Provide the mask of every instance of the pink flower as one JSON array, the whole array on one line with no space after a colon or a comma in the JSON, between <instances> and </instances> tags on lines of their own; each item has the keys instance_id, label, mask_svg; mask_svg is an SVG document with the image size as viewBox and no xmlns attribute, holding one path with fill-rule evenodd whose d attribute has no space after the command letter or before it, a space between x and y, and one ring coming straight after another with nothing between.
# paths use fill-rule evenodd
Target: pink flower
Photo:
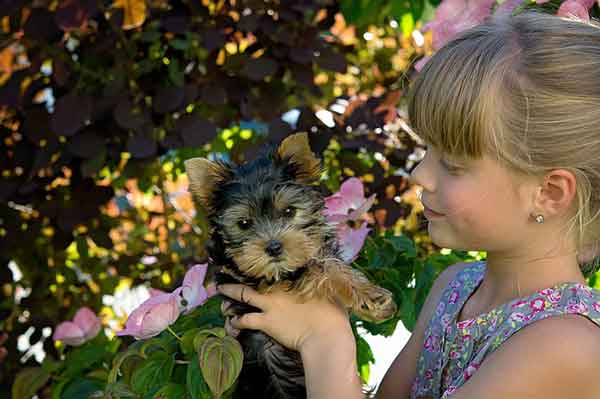
<instances>
[{"instance_id":1,"label":"pink flower","mask_svg":"<svg viewBox=\"0 0 600 399\"><path fill-rule=\"evenodd\" d=\"M457 301L459 297L459 295L458 291L454 290L453 290L449 298L448 302L451 304L455 304Z\"/></svg>"},{"instance_id":2,"label":"pink flower","mask_svg":"<svg viewBox=\"0 0 600 399\"><path fill-rule=\"evenodd\" d=\"M520 322L526 321L527 320L527 316L523 313L519 312L515 312L510 314L510 320Z\"/></svg>"},{"instance_id":3,"label":"pink flower","mask_svg":"<svg viewBox=\"0 0 600 399\"><path fill-rule=\"evenodd\" d=\"M431 56L425 56L414 63L414 67L417 72L420 72L424 66L431 58Z\"/></svg>"},{"instance_id":4,"label":"pink flower","mask_svg":"<svg viewBox=\"0 0 600 399\"><path fill-rule=\"evenodd\" d=\"M463 284L462 282L456 279L455 279L451 281L450 286L453 288L460 288Z\"/></svg>"},{"instance_id":5,"label":"pink flower","mask_svg":"<svg viewBox=\"0 0 600 399\"><path fill-rule=\"evenodd\" d=\"M158 289L153 288L149 288L149 293L151 298L152 297L159 295L166 294L166 292Z\"/></svg>"},{"instance_id":6,"label":"pink flower","mask_svg":"<svg viewBox=\"0 0 600 399\"><path fill-rule=\"evenodd\" d=\"M336 234L341 248L342 258L345 262L350 262L354 260L360 251L370 230L367 226L367 222L363 220L363 216L373 205L375 198L375 194L371 195L367 200L364 195L364 187L359 178L350 178L341 184L340 191L330 196L325 198L325 208L323 212L329 222L336 225Z\"/></svg>"},{"instance_id":7,"label":"pink flower","mask_svg":"<svg viewBox=\"0 0 600 399\"><path fill-rule=\"evenodd\" d=\"M557 12L557 16L569 18L572 15L581 19L586 22L589 21L589 11L592 7L595 4L596 0L567 0L562 3Z\"/></svg>"},{"instance_id":8,"label":"pink flower","mask_svg":"<svg viewBox=\"0 0 600 399\"><path fill-rule=\"evenodd\" d=\"M448 395L452 394L456 391L458 387L454 386L455 385L450 385L446 391L444 393L442 397L442 398L446 398Z\"/></svg>"},{"instance_id":9,"label":"pink flower","mask_svg":"<svg viewBox=\"0 0 600 399\"><path fill-rule=\"evenodd\" d=\"M371 229L366 226L367 222L363 222L358 229L353 228L345 224L339 224L337 228L337 236L341 249L341 257L346 262L351 262L355 259L362 248L367 235Z\"/></svg>"},{"instance_id":10,"label":"pink flower","mask_svg":"<svg viewBox=\"0 0 600 399\"><path fill-rule=\"evenodd\" d=\"M146 339L158 335L170 325L175 322L180 313L180 299L179 294L183 288L179 287L171 293L161 294L150 297L131 313L126 323L125 329L116 333L117 336L131 335L138 339Z\"/></svg>"},{"instance_id":11,"label":"pink flower","mask_svg":"<svg viewBox=\"0 0 600 399\"><path fill-rule=\"evenodd\" d=\"M497 13L501 12L510 13L517 7L523 3L523 0L505 0L505 1L498 5L495 11Z\"/></svg>"},{"instance_id":12,"label":"pink flower","mask_svg":"<svg viewBox=\"0 0 600 399\"><path fill-rule=\"evenodd\" d=\"M576 314L580 313L587 314L588 312L588 307L583 303L575 303L577 304L572 304L567 306L567 313L570 314Z\"/></svg>"},{"instance_id":13,"label":"pink flower","mask_svg":"<svg viewBox=\"0 0 600 399\"><path fill-rule=\"evenodd\" d=\"M534 298L530 303L530 309L531 309L536 312L538 312L544 310L545 306L545 301L541 298Z\"/></svg>"},{"instance_id":14,"label":"pink flower","mask_svg":"<svg viewBox=\"0 0 600 399\"><path fill-rule=\"evenodd\" d=\"M169 293L150 288L150 297L131 313L126 323L125 329L115 334L119 336L131 335L138 339L144 339L156 336L176 321L181 312L188 314L195 308L203 304L209 298L217 294L216 286L214 283L205 288L204 284L208 263L193 265L185 274L182 286Z\"/></svg>"},{"instance_id":15,"label":"pink flower","mask_svg":"<svg viewBox=\"0 0 600 399\"><path fill-rule=\"evenodd\" d=\"M511 306L513 308L519 308L525 305L526 303L527 305L527 301L521 300L518 301Z\"/></svg>"},{"instance_id":16,"label":"pink flower","mask_svg":"<svg viewBox=\"0 0 600 399\"><path fill-rule=\"evenodd\" d=\"M444 0L437 8L435 14L435 18L423 27L423 31L432 30L433 34L433 40L432 44L435 50L440 48L460 32L482 23L487 16L491 14L491 7L497 0L481 0L477 1L461 0Z\"/></svg>"},{"instance_id":17,"label":"pink flower","mask_svg":"<svg viewBox=\"0 0 600 399\"><path fill-rule=\"evenodd\" d=\"M559 290L553 292L548 295L548 300L552 303L556 303L560 302L562 295L561 291L557 291Z\"/></svg>"},{"instance_id":18,"label":"pink flower","mask_svg":"<svg viewBox=\"0 0 600 399\"><path fill-rule=\"evenodd\" d=\"M475 322L475 320L473 319L470 319L462 321L458 323L457 324L457 328L462 329L468 328L468 327L472 326Z\"/></svg>"},{"instance_id":19,"label":"pink flower","mask_svg":"<svg viewBox=\"0 0 600 399\"><path fill-rule=\"evenodd\" d=\"M439 303L436 309L436 314L437 316L441 316L443 313L445 309L446 304L444 303L446 302L439 302Z\"/></svg>"},{"instance_id":20,"label":"pink flower","mask_svg":"<svg viewBox=\"0 0 600 399\"><path fill-rule=\"evenodd\" d=\"M479 364L475 363L472 363L472 364L468 366L466 370L464 371L464 375L465 381L469 379L478 369L479 368Z\"/></svg>"},{"instance_id":21,"label":"pink flower","mask_svg":"<svg viewBox=\"0 0 600 399\"><path fill-rule=\"evenodd\" d=\"M375 198L375 193L366 199L364 193L364 186L360 179L353 177L343 182L340 188L340 191L330 196L325 198L325 208L324 213L329 222L339 222L351 220L356 220L360 219L362 215L370 209L374 202Z\"/></svg>"},{"instance_id":22,"label":"pink flower","mask_svg":"<svg viewBox=\"0 0 600 399\"><path fill-rule=\"evenodd\" d=\"M57 326L53 335L53 339L62 341L67 345L78 346L95 337L98 333L100 331L101 325L100 319L94 314L92 310L87 307L82 307L76 313L72 322L70 321L62 322Z\"/></svg>"},{"instance_id":23,"label":"pink flower","mask_svg":"<svg viewBox=\"0 0 600 399\"><path fill-rule=\"evenodd\" d=\"M184 300L182 303L183 309L183 313L186 314L190 313L193 309L202 304L212 295L216 294L216 288L210 289L210 295L208 289L204 287L204 281L208 265L207 263L203 264L199 264L195 265L188 270L183 280L181 294Z\"/></svg>"}]
</instances>

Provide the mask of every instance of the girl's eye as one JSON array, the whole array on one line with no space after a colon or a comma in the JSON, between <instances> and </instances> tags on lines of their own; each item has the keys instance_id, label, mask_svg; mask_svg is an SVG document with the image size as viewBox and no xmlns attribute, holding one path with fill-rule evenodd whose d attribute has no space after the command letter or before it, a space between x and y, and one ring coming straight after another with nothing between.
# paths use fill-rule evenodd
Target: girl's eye
<instances>
[{"instance_id":1,"label":"girl's eye","mask_svg":"<svg viewBox=\"0 0 600 399\"><path fill-rule=\"evenodd\" d=\"M295 208L294 208L290 206L290 207L285 208L283 214L287 217L293 217L295 214Z\"/></svg>"},{"instance_id":2,"label":"girl's eye","mask_svg":"<svg viewBox=\"0 0 600 399\"><path fill-rule=\"evenodd\" d=\"M245 230L249 229L251 227L252 223L250 220L246 219L242 219L237 222L240 229Z\"/></svg>"},{"instance_id":3,"label":"girl's eye","mask_svg":"<svg viewBox=\"0 0 600 399\"><path fill-rule=\"evenodd\" d=\"M462 169L461 167L452 165L443 160L440 160L440 162L444 167L446 169L450 172L454 172L453 173L461 171Z\"/></svg>"}]
</instances>

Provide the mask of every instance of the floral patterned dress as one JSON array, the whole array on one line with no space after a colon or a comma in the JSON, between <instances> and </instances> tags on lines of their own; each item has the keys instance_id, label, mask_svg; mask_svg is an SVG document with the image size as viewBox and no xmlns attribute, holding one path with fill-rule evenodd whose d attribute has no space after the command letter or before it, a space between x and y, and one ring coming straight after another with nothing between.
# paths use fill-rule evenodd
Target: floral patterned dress
<instances>
[{"instance_id":1,"label":"floral patterned dress","mask_svg":"<svg viewBox=\"0 0 600 399\"><path fill-rule=\"evenodd\" d=\"M496 349L514 333L531 323L554 315L573 314L582 314L600 327L600 291L575 282L564 282L522 298L517 298L473 319L457 322L458 314L467 300L483 280L486 263L482 261L469 264L461 270L446 288L425 332L424 344L417 363L417 375L412 385L410 399L422 398L445 399L453 393L475 373L485 357Z\"/></svg>"}]
</instances>

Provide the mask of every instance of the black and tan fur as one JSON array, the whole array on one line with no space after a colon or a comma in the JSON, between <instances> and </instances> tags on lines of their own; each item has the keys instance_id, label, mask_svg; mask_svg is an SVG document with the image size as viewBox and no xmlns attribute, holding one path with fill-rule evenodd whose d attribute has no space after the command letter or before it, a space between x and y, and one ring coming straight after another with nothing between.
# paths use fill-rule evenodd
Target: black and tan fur
<instances>
[{"instance_id":1,"label":"black and tan fur","mask_svg":"<svg viewBox=\"0 0 600 399\"><path fill-rule=\"evenodd\" d=\"M207 247L211 262L219 267L217 283L237 282L252 286L260 292L267 292L276 287L292 291L303 299L319 296L339 301L361 318L372 321L384 321L397 311L390 292L373 284L360 272L342 261L333 226L328 224L323 214L324 199L315 185L321 173L320 162L311 150L306 133L298 133L285 138L277 149L249 163L241 165L195 157L184 162L189 179L189 189L197 206L203 206L208 216L210 228L210 239ZM287 349L259 331L243 330L238 337L244 349L245 359L237 390L242 398L306 398L301 359L298 353ZM259 310L246 304L236 303L233 313L240 314Z\"/></svg>"}]
</instances>

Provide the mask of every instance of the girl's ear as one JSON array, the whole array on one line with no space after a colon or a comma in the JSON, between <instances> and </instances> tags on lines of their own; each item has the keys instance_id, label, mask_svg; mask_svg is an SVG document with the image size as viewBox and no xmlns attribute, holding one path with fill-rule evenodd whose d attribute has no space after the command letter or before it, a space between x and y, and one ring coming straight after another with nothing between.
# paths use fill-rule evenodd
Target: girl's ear
<instances>
[{"instance_id":1,"label":"girl's ear","mask_svg":"<svg viewBox=\"0 0 600 399\"><path fill-rule=\"evenodd\" d=\"M184 161L185 168L189 181L189 190L196 204L204 207L210 214L215 210L214 195L215 191L225 182L231 179L232 175L232 170L227 164L216 161L211 161L205 158L192 158Z\"/></svg>"},{"instance_id":2,"label":"girl's ear","mask_svg":"<svg viewBox=\"0 0 600 399\"><path fill-rule=\"evenodd\" d=\"M282 141L276 152L278 162L288 162L294 169L295 180L304 184L309 184L318 181L321 173L320 161L315 155L310 148L307 132L301 132L289 136Z\"/></svg>"}]
</instances>

